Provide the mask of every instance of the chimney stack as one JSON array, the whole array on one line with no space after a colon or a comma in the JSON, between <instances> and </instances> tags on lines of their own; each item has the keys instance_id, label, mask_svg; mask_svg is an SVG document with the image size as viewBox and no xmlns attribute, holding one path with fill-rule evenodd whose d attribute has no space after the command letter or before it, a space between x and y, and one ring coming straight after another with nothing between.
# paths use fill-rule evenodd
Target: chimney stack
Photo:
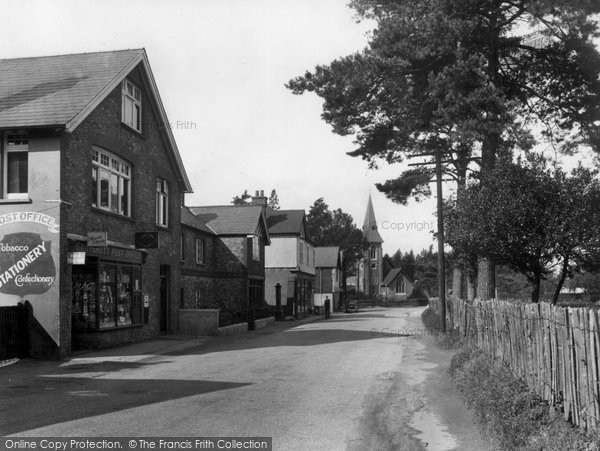
<instances>
[{"instance_id":1,"label":"chimney stack","mask_svg":"<svg viewBox=\"0 0 600 451\"><path fill-rule=\"evenodd\" d=\"M256 190L255 192L255 196L252 197L251 205L252 204L253 205L266 207L267 205L268 198L264 195L264 190Z\"/></svg>"}]
</instances>

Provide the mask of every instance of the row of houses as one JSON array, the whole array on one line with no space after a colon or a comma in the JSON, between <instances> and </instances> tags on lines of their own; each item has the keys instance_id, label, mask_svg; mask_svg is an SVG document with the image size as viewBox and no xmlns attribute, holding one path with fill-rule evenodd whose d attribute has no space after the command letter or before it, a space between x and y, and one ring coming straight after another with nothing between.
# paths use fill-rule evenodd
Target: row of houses
<instances>
[{"instance_id":1,"label":"row of houses","mask_svg":"<svg viewBox=\"0 0 600 451\"><path fill-rule=\"evenodd\" d=\"M159 334L177 331L178 311L183 308L216 308L241 309L279 302L292 314L302 314L326 294L339 297L341 256L338 249L318 249L312 243L303 210L273 210L267 207L265 195L258 191L249 206L186 206L184 196L192 190L144 49L118 51L0 60L0 305L26 304L30 312L30 355L37 357L62 359L75 346L108 346L145 339ZM318 268L320 257L333 266Z\"/></svg>"}]
</instances>

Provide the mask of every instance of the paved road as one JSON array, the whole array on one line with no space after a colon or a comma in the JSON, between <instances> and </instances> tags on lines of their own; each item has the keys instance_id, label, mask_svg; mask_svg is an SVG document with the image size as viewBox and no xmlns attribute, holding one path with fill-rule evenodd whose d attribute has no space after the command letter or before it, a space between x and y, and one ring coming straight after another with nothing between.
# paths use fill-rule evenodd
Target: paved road
<instances>
[{"instance_id":1,"label":"paved road","mask_svg":"<svg viewBox=\"0 0 600 451\"><path fill-rule=\"evenodd\" d=\"M275 450L299 449L306 450L413 450L485 449L459 399L451 393L445 370L450 355L433 347L423 332L420 316L423 308L366 309L354 314L335 314L332 319L297 324L281 323L236 337L181 340L159 340L97 353L85 354L60 363L25 361L0 369L0 435L47 436L272 436Z\"/></svg>"}]
</instances>

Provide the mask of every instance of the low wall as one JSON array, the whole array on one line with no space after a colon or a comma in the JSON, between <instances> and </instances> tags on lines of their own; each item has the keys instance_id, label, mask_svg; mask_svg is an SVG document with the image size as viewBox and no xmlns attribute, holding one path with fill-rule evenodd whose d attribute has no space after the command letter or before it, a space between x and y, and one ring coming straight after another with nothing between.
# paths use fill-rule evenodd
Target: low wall
<instances>
[{"instance_id":1,"label":"low wall","mask_svg":"<svg viewBox=\"0 0 600 451\"><path fill-rule=\"evenodd\" d=\"M240 334L248 331L248 323L247 322L243 323L239 323L231 325L218 328L217 334L220 336L227 336Z\"/></svg>"},{"instance_id":2,"label":"low wall","mask_svg":"<svg viewBox=\"0 0 600 451\"><path fill-rule=\"evenodd\" d=\"M179 333L192 336L193 337L202 336L219 335L219 309L180 309L178 315L178 327Z\"/></svg>"},{"instance_id":3,"label":"low wall","mask_svg":"<svg viewBox=\"0 0 600 451\"><path fill-rule=\"evenodd\" d=\"M256 320L255 321L255 329L257 330L263 328L267 326L275 321L275 317L271 315L271 317L264 318Z\"/></svg>"}]
</instances>

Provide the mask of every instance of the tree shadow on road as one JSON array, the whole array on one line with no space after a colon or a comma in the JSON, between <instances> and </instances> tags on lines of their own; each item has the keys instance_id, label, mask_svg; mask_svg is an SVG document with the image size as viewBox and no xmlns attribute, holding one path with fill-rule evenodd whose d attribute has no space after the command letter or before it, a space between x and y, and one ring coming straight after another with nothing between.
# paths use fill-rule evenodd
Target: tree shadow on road
<instances>
[{"instance_id":1,"label":"tree shadow on road","mask_svg":"<svg viewBox=\"0 0 600 451\"><path fill-rule=\"evenodd\" d=\"M116 412L125 409L223 390L246 386L252 384L197 380L151 379L127 379L72 377L57 375L49 377L36 377L26 380L16 378L4 379L0 394L0 437L23 431L93 416Z\"/></svg>"}]
</instances>

